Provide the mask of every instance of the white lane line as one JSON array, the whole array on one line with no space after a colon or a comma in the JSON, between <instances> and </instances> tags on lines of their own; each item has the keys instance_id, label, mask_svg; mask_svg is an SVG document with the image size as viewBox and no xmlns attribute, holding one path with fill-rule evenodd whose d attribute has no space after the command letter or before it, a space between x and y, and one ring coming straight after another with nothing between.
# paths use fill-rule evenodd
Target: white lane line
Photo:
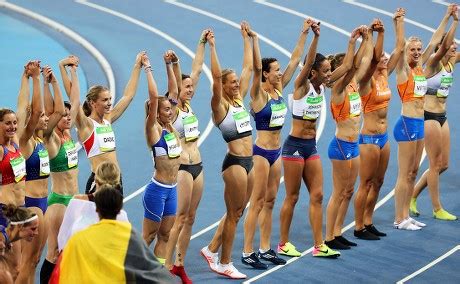
<instances>
[{"instance_id":1,"label":"white lane line","mask_svg":"<svg viewBox=\"0 0 460 284\"><path fill-rule=\"evenodd\" d=\"M101 66L107 78L108 82L108 86L112 94L112 98L116 88L114 74L112 69L108 61L97 48L93 46L90 42L71 29L49 18L27 9L4 1L0 1L0 7L5 8L33 19L38 21L44 24L65 35L76 42L82 45L97 61Z\"/></svg>"},{"instance_id":2,"label":"white lane line","mask_svg":"<svg viewBox=\"0 0 460 284\"><path fill-rule=\"evenodd\" d=\"M393 17L393 13L365 4L358 2L354 0L342 0L343 2L363 8L369 10L385 15L386 15L392 18ZM434 33L436 30L428 26L416 21L406 18L404 18L404 21L408 23L418 27ZM456 43L460 43L459 39L455 39Z\"/></svg>"},{"instance_id":3,"label":"white lane line","mask_svg":"<svg viewBox=\"0 0 460 284\"><path fill-rule=\"evenodd\" d=\"M396 282L397 284L401 284L406 282L411 279L427 270L446 258L448 257L457 251L460 250L460 245L458 245L453 248L433 261L429 263L425 266L421 268L415 272Z\"/></svg>"},{"instance_id":4,"label":"white lane line","mask_svg":"<svg viewBox=\"0 0 460 284\"><path fill-rule=\"evenodd\" d=\"M183 8L203 15L217 20L229 25L237 29L240 29L240 25L237 23L217 15L201 9L186 4L180 3L175 0L165 0L166 3L169 3ZM273 47L285 55L290 58L291 57L291 53L282 47L271 40L267 38L262 35L258 34L259 38L263 41L269 45ZM218 226L220 220L203 229L191 236L191 240L200 236ZM320 118L318 128L318 134L316 140L318 141L323 131L326 119L326 115L321 115ZM322 105L323 109L326 109L326 98L324 98ZM284 175L280 179L280 186L284 181ZM249 202L246 207L246 209L249 205Z\"/></svg>"},{"instance_id":5,"label":"white lane line","mask_svg":"<svg viewBox=\"0 0 460 284\"><path fill-rule=\"evenodd\" d=\"M159 30L150 25L131 17L127 15L116 11L103 6L98 5L84 0L77 0L76 2L90 7L95 9L112 15L123 19L129 22L139 26L161 37L170 42L176 46L193 59L196 54L183 44L177 40L166 33ZM210 133L213 128L212 118L210 118L207 125L205 130L198 140L198 146L200 146ZM124 198L125 203L140 194L144 191L146 186L145 185L131 194ZM212 82L212 78L211 73L208 67L203 63L203 70L209 81Z\"/></svg>"},{"instance_id":6,"label":"white lane line","mask_svg":"<svg viewBox=\"0 0 460 284\"><path fill-rule=\"evenodd\" d=\"M432 0L432 2L442 5L449 6L450 3L442 0Z\"/></svg>"},{"instance_id":7,"label":"white lane line","mask_svg":"<svg viewBox=\"0 0 460 284\"><path fill-rule=\"evenodd\" d=\"M243 282L244 283L251 283L268 275L286 266L287 265L296 261L308 254L312 251L314 247L310 247L310 248L302 252L300 257L291 258L287 261L286 265L280 266L275 266L271 269L267 270L262 273ZM309 16L304 14L282 6L270 3L264 0L254 0L254 2L262 4L300 17L304 18ZM394 188L383 198L376 205L374 211L375 211L388 201L394 194ZM355 225L355 222L353 221L342 229L342 232L344 232L351 228ZM338 28L333 30L335 30L339 32L349 36L351 34L343 29L336 27ZM422 164L426 156L425 150L421 157L420 165ZM321 20L321 25L323 23ZM323 25L326 26L326 23ZM332 25L330 26L337 27Z\"/></svg>"},{"instance_id":8,"label":"white lane line","mask_svg":"<svg viewBox=\"0 0 460 284\"><path fill-rule=\"evenodd\" d=\"M164 2L180 7L211 18L229 25L239 30L241 25L237 23L217 15L201 9L182 3L179 2L175 0L164 0ZM260 40L264 42L273 47L288 57L290 57L291 53L287 50L268 38L264 36L259 33L257 33L258 36Z\"/></svg>"}]
</instances>

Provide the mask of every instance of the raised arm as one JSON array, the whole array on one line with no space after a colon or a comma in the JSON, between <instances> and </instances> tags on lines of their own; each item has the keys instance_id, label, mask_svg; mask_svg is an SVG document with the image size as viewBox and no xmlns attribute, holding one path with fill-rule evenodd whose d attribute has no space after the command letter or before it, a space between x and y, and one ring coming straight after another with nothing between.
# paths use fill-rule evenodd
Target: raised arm
<instances>
[{"instance_id":1,"label":"raised arm","mask_svg":"<svg viewBox=\"0 0 460 284\"><path fill-rule=\"evenodd\" d=\"M379 19L375 19L369 28L368 35L369 33L369 39L367 44L367 49L365 57L370 57L370 62L366 62L369 60L364 58L362 59L363 65L367 64L367 68L358 82L359 83L360 93L362 95L366 95L369 93L371 85L370 86L371 79L375 71L377 66L381 59L383 50L384 32L384 28L383 24ZM372 46L372 37L375 30L378 34L375 46Z\"/></svg>"},{"instance_id":2,"label":"raised arm","mask_svg":"<svg viewBox=\"0 0 460 284\"><path fill-rule=\"evenodd\" d=\"M168 50L163 56L164 62L165 62L166 70L168 81L168 98L174 101L175 102L177 102L178 98L178 85L176 81L176 77L173 70L172 63L172 50Z\"/></svg>"},{"instance_id":3,"label":"raised arm","mask_svg":"<svg viewBox=\"0 0 460 284\"><path fill-rule=\"evenodd\" d=\"M262 64L260 50L258 37L256 33L249 29L247 32L250 37L253 41L253 67L254 71L252 85L250 93L251 97L251 105L255 102L259 103L259 102L263 101L264 96L261 87L262 68Z\"/></svg>"},{"instance_id":4,"label":"raised arm","mask_svg":"<svg viewBox=\"0 0 460 284\"><path fill-rule=\"evenodd\" d=\"M194 59L193 58L192 65L192 69L190 75L191 80L192 78L194 90L198 84L204 60L205 46L207 41L206 38L209 31L208 29L205 30L203 30L200 36L200 40L199 40Z\"/></svg>"},{"instance_id":5,"label":"raised arm","mask_svg":"<svg viewBox=\"0 0 460 284\"><path fill-rule=\"evenodd\" d=\"M62 80L63 85L66 93L69 96L71 88L71 81L67 73L66 67L69 66L78 66L79 62L79 58L73 55L71 55L59 61L59 69L61 74Z\"/></svg>"},{"instance_id":6,"label":"raised arm","mask_svg":"<svg viewBox=\"0 0 460 284\"><path fill-rule=\"evenodd\" d=\"M158 92L156 83L153 77L153 74L150 62L146 53L142 57L142 64L146 67L144 67L146 74L147 78L149 99L148 102L147 115L145 127L147 143L150 146L157 142L155 140L156 135L157 113L158 105Z\"/></svg>"},{"instance_id":7,"label":"raised arm","mask_svg":"<svg viewBox=\"0 0 460 284\"><path fill-rule=\"evenodd\" d=\"M212 93L211 104L212 114L214 122L218 122L223 115L225 115L225 111L226 111L224 103L222 103L222 74L220 65L217 54L215 43L214 33L212 31L207 34L207 41L209 44L210 49L210 53L211 71L213 80L212 87Z\"/></svg>"},{"instance_id":8,"label":"raised arm","mask_svg":"<svg viewBox=\"0 0 460 284\"><path fill-rule=\"evenodd\" d=\"M353 67L350 72L347 73L348 77L352 75L349 73L354 73L353 76L355 76L357 82L359 82L368 68L372 59L373 54L372 45L372 31L370 34L368 27L363 25L361 28L361 34L363 39L353 61Z\"/></svg>"},{"instance_id":9,"label":"raised arm","mask_svg":"<svg viewBox=\"0 0 460 284\"><path fill-rule=\"evenodd\" d=\"M123 113L127 108L135 96L138 84L141 67L142 67L141 58L145 53L145 51L141 51L136 57L136 60L132 70L130 78L126 86L122 97L107 116L107 119L112 123L116 121Z\"/></svg>"},{"instance_id":10,"label":"raised arm","mask_svg":"<svg viewBox=\"0 0 460 284\"><path fill-rule=\"evenodd\" d=\"M52 70L48 65L43 68L44 90L44 96L45 112L49 117L48 127L44 132L44 137L49 137L52 132L59 121L65 114L65 110L62 95L59 86L58 82ZM54 98L54 102L49 87L50 82L53 88ZM52 108L49 107L52 106Z\"/></svg>"},{"instance_id":11,"label":"raised arm","mask_svg":"<svg viewBox=\"0 0 460 284\"><path fill-rule=\"evenodd\" d=\"M77 73L77 65L73 65L70 69L71 79L70 101L71 107L70 114L72 123L74 123L79 112L83 112L80 106L80 90L79 79ZM88 120L85 115L86 120L88 121Z\"/></svg>"},{"instance_id":12,"label":"raised arm","mask_svg":"<svg viewBox=\"0 0 460 284\"><path fill-rule=\"evenodd\" d=\"M391 54L387 64L387 71L389 76L393 72L397 65L401 56L403 56L404 52L405 45L404 34L404 24L405 10L402 8L398 8L394 15L393 20L396 37L396 41L394 50Z\"/></svg>"},{"instance_id":13,"label":"raised arm","mask_svg":"<svg viewBox=\"0 0 460 284\"><path fill-rule=\"evenodd\" d=\"M178 87L178 91L180 94L180 90L182 83L182 74L179 57L176 55L174 51L171 51L170 56L171 54L171 61L175 78L176 78L176 82Z\"/></svg>"},{"instance_id":14,"label":"raised arm","mask_svg":"<svg viewBox=\"0 0 460 284\"><path fill-rule=\"evenodd\" d=\"M354 49L357 38L362 34L362 27L358 27L360 28L354 30L351 35L347 52L345 56L342 64L339 68L343 66L343 70L346 70L342 76L334 84L332 90L333 95L331 100L335 103L339 103L343 101L343 98L334 98L339 94L341 95L346 87L352 79L355 72L354 64L354 60L356 57L354 53ZM334 71L332 74L334 74L335 70Z\"/></svg>"},{"instance_id":15,"label":"raised arm","mask_svg":"<svg viewBox=\"0 0 460 284\"><path fill-rule=\"evenodd\" d=\"M449 18L452 14L455 9L456 11L456 4L450 4L447 9L446 13L440 23L440 24L436 30L433 34L428 45L426 47L422 54L422 64L424 65L427 61L435 48L441 41L443 35L447 26Z\"/></svg>"},{"instance_id":16,"label":"raised arm","mask_svg":"<svg viewBox=\"0 0 460 284\"><path fill-rule=\"evenodd\" d=\"M241 22L241 32L243 39L244 46L243 55L243 66L240 78L239 87L241 97L244 98L246 95L249 87L249 83L251 78L251 74L253 70L253 57L251 43L251 39L247 33L247 30L250 30L249 24L246 22Z\"/></svg>"},{"instance_id":17,"label":"raised arm","mask_svg":"<svg viewBox=\"0 0 460 284\"><path fill-rule=\"evenodd\" d=\"M360 30L361 29L357 28L356 29L352 31L348 44L347 51L343 60L342 64L332 72L330 80L330 83L332 83L343 77L352 67L356 42L360 35Z\"/></svg>"},{"instance_id":18,"label":"raised arm","mask_svg":"<svg viewBox=\"0 0 460 284\"><path fill-rule=\"evenodd\" d=\"M43 106L41 94L40 75L40 61L34 61L28 65L29 73L32 79L33 83L33 88L31 105L31 110L30 117L26 124L24 129L19 136L19 142L21 148L21 145L25 145L32 136L39 121L40 116L43 110Z\"/></svg>"},{"instance_id":19,"label":"raised arm","mask_svg":"<svg viewBox=\"0 0 460 284\"><path fill-rule=\"evenodd\" d=\"M17 132L19 138L20 137L25 128L27 120L30 110L29 103L30 89L29 82L30 72L29 67L33 62L28 62L24 67L24 71L21 77L21 81L20 88L18 96L17 107L16 115L18 120L18 128Z\"/></svg>"},{"instance_id":20,"label":"raised arm","mask_svg":"<svg viewBox=\"0 0 460 284\"><path fill-rule=\"evenodd\" d=\"M452 15L453 21L449 30L436 51L428 60L426 65L425 72L425 76L430 77L435 74L438 70L439 63L448 51L453 42L457 27L458 23L458 12L455 5L455 10Z\"/></svg>"},{"instance_id":21,"label":"raised arm","mask_svg":"<svg viewBox=\"0 0 460 284\"><path fill-rule=\"evenodd\" d=\"M282 88L280 91L285 88L292 78L299 63L301 59L305 45L308 32L310 27L312 23L312 19L304 19L303 26L296 45L291 55L290 60L283 73L281 78Z\"/></svg>"},{"instance_id":22,"label":"raised arm","mask_svg":"<svg viewBox=\"0 0 460 284\"><path fill-rule=\"evenodd\" d=\"M309 19L312 30L314 33L314 37L310 46L307 54L304 61L304 65L301 71L295 80L294 99L297 100L304 96L309 90L310 86L308 83L308 78L311 72L313 65L315 61L317 51L317 47L320 34L320 22L316 23Z\"/></svg>"}]
</instances>

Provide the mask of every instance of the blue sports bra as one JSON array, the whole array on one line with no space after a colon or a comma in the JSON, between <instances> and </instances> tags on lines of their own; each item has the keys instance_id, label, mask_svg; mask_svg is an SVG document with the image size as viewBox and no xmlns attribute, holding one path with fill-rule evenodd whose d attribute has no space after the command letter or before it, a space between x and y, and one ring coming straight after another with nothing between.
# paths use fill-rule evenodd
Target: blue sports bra
<instances>
[{"instance_id":1,"label":"blue sports bra","mask_svg":"<svg viewBox=\"0 0 460 284\"><path fill-rule=\"evenodd\" d=\"M268 100L266 104L263 109L256 113L252 109L251 112L254 118L257 130L264 130L273 131L281 129L284 123L286 117L287 109L285 101L281 94L278 90L275 90L279 97L277 100L274 99L267 93Z\"/></svg>"},{"instance_id":2,"label":"blue sports bra","mask_svg":"<svg viewBox=\"0 0 460 284\"><path fill-rule=\"evenodd\" d=\"M26 171L27 175L26 177L26 181L30 181L34 180L45 179L49 177L50 171L50 167L48 151L46 149L41 138L35 138L36 145L30 157L26 161Z\"/></svg>"}]
</instances>

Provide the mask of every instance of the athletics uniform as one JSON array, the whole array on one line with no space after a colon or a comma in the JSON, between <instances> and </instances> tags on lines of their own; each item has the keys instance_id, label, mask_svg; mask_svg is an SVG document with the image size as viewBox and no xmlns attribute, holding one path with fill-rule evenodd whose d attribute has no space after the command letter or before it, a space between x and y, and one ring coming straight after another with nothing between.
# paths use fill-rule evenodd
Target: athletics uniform
<instances>
[{"instance_id":1,"label":"athletics uniform","mask_svg":"<svg viewBox=\"0 0 460 284\"><path fill-rule=\"evenodd\" d=\"M352 83L346 87L347 94L345 96L344 101L340 104L336 105L331 102L331 112L334 119L338 122L343 121L352 117L359 117L361 114L361 100L359 92L356 84ZM352 141L352 142L339 139L335 136L330 143L329 147L328 152L329 159L342 160L350 160L358 156L359 156L359 146L358 141Z\"/></svg>"},{"instance_id":2,"label":"athletics uniform","mask_svg":"<svg viewBox=\"0 0 460 284\"><path fill-rule=\"evenodd\" d=\"M165 216L173 216L176 214L177 206L177 183L170 185L164 184L152 178L147 186L143 196L144 216L146 218L156 222L161 222L161 219ZM152 150L153 158L158 157L166 156L171 159L179 158L182 150L180 144L180 140L176 137L175 133L171 133L164 129L162 131L161 137L158 142L151 146Z\"/></svg>"},{"instance_id":3,"label":"athletics uniform","mask_svg":"<svg viewBox=\"0 0 460 284\"><path fill-rule=\"evenodd\" d=\"M173 127L176 129L179 134L180 139L185 139L185 143L195 141L200 137L200 132L198 126L198 120L188 103L185 103L186 111L182 111L179 107L176 107L177 113L176 119L173 123ZM202 162L195 164L181 164L179 167L179 171L182 170L189 172L194 180L199 176L203 169Z\"/></svg>"},{"instance_id":4,"label":"athletics uniform","mask_svg":"<svg viewBox=\"0 0 460 284\"><path fill-rule=\"evenodd\" d=\"M237 105L236 107L230 104L228 111L225 117L219 125L217 126L221 132L224 139L227 143L239 139L252 135L252 127L250 123L250 118L249 114L246 110L241 100L235 100ZM227 153L223 162L222 167L222 172L232 165L239 165L245 169L248 174L253 166L253 156L237 156Z\"/></svg>"},{"instance_id":5,"label":"athletics uniform","mask_svg":"<svg viewBox=\"0 0 460 284\"><path fill-rule=\"evenodd\" d=\"M441 98L447 99L448 95L453 82L453 72L454 66L449 62L448 62L451 72L447 71L443 65L442 68L439 72L432 77L427 79L427 91L426 95L438 96L436 97ZM447 119L445 111L441 113L434 113L424 110L424 120L435 120L439 122L442 127Z\"/></svg>"},{"instance_id":6,"label":"athletics uniform","mask_svg":"<svg viewBox=\"0 0 460 284\"><path fill-rule=\"evenodd\" d=\"M325 90L323 85L320 86L320 91L318 94L310 82L310 90L304 97L298 100L293 100L292 107L292 115L293 119L315 122L321 114L324 98ZM283 160L297 161L303 163L308 160L320 159L320 157L317 151L316 140L315 138L307 139L300 138L289 135L285 141L283 146L282 155Z\"/></svg>"},{"instance_id":7,"label":"athletics uniform","mask_svg":"<svg viewBox=\"0 0 460 284\"><path fill-rule=\"evenodd\" d=\"M388 85L388 78L382 76L376 80L372 78L374 85L369 94L361 97L363 107L362 108L364 113L368 113L382 109L387 108L391 97L391 91ZM364 134L360 134L359 139L359 144L373 144L378 146L381 150L388 141L388 134L386 131L385 133L370 135Z\"/></svg>"},{"instance_id":8,"label":"athletics uniform","mask_svg":"<svg viewBox=\"0 0 460 284\"><path fill-rule=\"evenodd\" d=\"M423 70L421 67L417 67L412 69L407 81L397 86L399 95L401 99L402 103L418 100L423 100L427 90L427 80L423 74ZM394 128L393 134L397 142L416 141L424 138L424 122L423 118L409 117L401 115Z\"/></svg>"},{"instance_id":9,"label":"athletics uniform","mask_svg":"<svg viewBox=\"0 0 460 284\"><path fill-rule=\"evenodd\" d=\"M275 91L278 95L278 99L276 100L271 97L269 93L265 92L267 96L267 102L263 109L256 113L253 111L250 111L254 118L257 130L268 131L277 131L281 129L284 124L285 119L287 111L286 103L284 99L279 91L275 89ZM273 150L264 149L254 144L253 149L253 155L258 155L264 157L269 162L270 166L274 164L281 154L281 148Z\"/></svg>"},{"instance_id":10,"label":"athletics uniform","mask_svg":"<svg viewBox=\"0 0 460 284\"><path fill-rule=\"evenodd\" d=\"M42 140L38 137L34 139L36 144L34 149L31 155L26 161L26 182L35 180L44 179L48 179L50 172L50 164L48 152L44 145ZM47 208L47 196L39 198L25 196L25 207L37 207L41 209L44 214Z\"/></svg>"}]
</instances>

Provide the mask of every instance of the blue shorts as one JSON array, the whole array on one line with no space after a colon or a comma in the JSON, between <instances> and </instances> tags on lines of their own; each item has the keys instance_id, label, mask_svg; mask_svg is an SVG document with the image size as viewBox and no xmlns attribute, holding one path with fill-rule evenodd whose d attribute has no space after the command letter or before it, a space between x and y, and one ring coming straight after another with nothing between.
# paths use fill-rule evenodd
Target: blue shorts
<instances>
[{"instance_id":1,"label":"blue shorts","mask_svg":"<svg viewBox=\"0 0 460 284\"><path fill-rule=\"evenodd\" d=\"M38 198L34 198L25 196L25 207L27 208L32 207L36 207L41 209L43 213L44 215L46 211L48 206L48 197Z\"/></svg>"},{"instance_id":2,"label":"blue shorts","mask_svg":"<svg viewBox=\"0 0 460 284\"><path fill-rule=\"evenodd\" d=\"M360 134L359 139L359 144L371 144L378 145L381 150L384 147L388 140L388 134L386 131L384 134L366 135Z\"/></svg>"},{"instance_id":3,"label":"blue shorts","mask_svg":"<svg viewBox=\"0 0 460 284\"><path fill-rule=\"evenodd\" d=\"M171 185L166 185L159 182L152 178L152 179L147 186L143 196L144 216L146 218L156 222L161 222L162 217L167 216L172 216L176 214L177 206L177 189L176 191L177 184Z\"/></svg>"},{"instance_id":4,"label":"blue shorts","mask_svg":"<svg viewBox=\"0 0 460 284\"><path fill-rule=\"evenodd\" d=\"M397 142L416 141L424 138L424 118L416 118L401 116L396 123L393 131L394 137Z\"/></svg>"},{"instance_id":5,"label":"blue shorts","mask_svg":"<svg viewBox=\"0 0 460 284\"><path fill-rule=\"evenodd\" d=\"M358 141L352 142L350 142L343 140L334 137L330 143L329 146L328 151L328 155L329 159L334 160L350 160L354 158L359 156L359 146Z\"/></svg>"},{"instance_id":6,"label":"blue shorts","mask_svg":"<svg viewBox=\"0 0 460 284\"><path fill-rule=\"evenodd\" d=\"M253 155L257 155L263 157L269 162L270 166L271 166L277 161L281 154L281 148L273 150L267 150L260 147L254 144L253 147Z\"/></svg>"},{"instance_id":7,"label":"blue shorts","mask_svg":"<svg viewBox=\"0 0 460 284\"><path fill-rule=\"evenodd\" d=\"M298 161L303 162L307 160L319 159L319 155L317 151L316 142L316 138L309 139L305 139L294 137L289 135L285 141L282 150L282 159L285 160Z\"/></svg>"}]
</instances>

